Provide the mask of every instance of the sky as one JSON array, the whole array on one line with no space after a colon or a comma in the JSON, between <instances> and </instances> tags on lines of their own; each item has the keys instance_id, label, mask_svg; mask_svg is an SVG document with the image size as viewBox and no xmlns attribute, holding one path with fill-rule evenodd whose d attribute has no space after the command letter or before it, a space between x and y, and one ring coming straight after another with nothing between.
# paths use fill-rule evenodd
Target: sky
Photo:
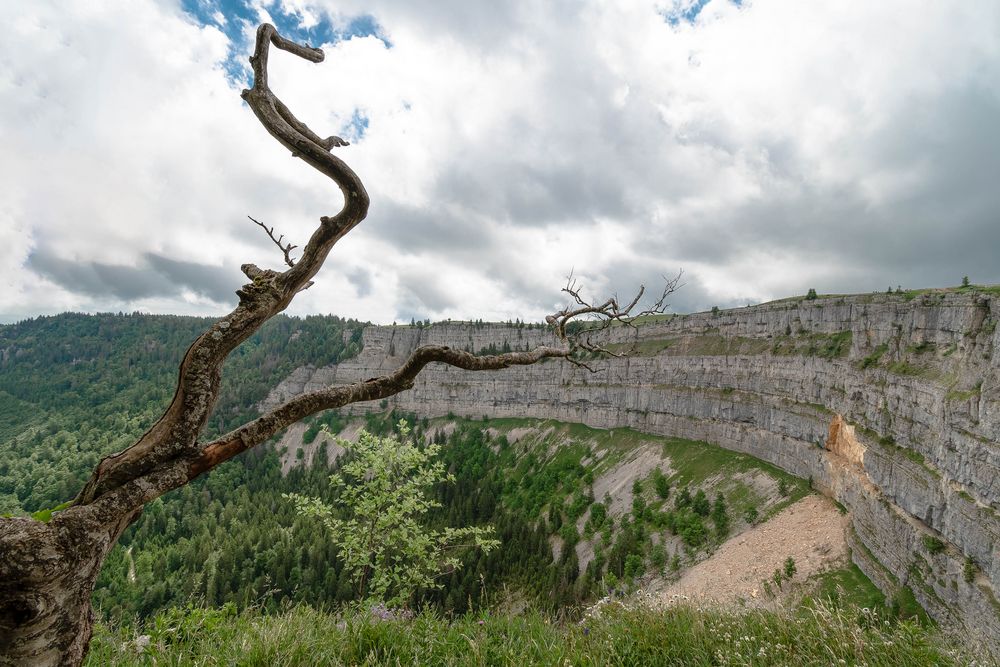
<instances>
[{"instance_id":1,"label":"sky","mask_svg":"<svg viewBox=\"0 0 1000 667\"><path fill-rule=\"evenodd\" d=\"M292 314L330 313L382 323L420 319L538 320L566 304L559 291L571 271L591 297L630 296L640 283L654 290L682 269L684 285L669 301L677 313L744 305L806 292L841 293L958 285L964 275L981 284L1000 282L1000 4L994 0L846 0L827 2L780 0L541 1L399 0L0 0L0 250L0 323L66 311L222 315L236 305L242 262L280 269L282 255L247 218L249 214L302 246L322 215L334 215L343 203L335 185L284 150L265 132L238 94L251 81L247 63L256 24L270 20L286 36L325 49L326 61L317 65L274 50L270 86L319 135L339 134L352 144L334 151L359 173L373 200L368 218L336 246L316 280L287 310Z\"/></svg>"}]
</instances>

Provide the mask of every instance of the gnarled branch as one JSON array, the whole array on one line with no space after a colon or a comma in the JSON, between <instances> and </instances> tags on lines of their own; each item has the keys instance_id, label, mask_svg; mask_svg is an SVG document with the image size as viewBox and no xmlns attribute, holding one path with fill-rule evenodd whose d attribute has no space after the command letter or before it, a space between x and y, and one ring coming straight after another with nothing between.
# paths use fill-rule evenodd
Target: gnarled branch
<instances>
[{"instance_id":1,"label":"gnarled branch","mask_svg":"<svg viewBox=\"0 0 1000 667\"><path fill-rule=\"evenodd\" d=\"M285 309L297 293L307 287L337 241L366 217L370 200L359 178L343 161L328 153L330 148L346 144L337 137L322 139L295 117L267 86L267 63L270 44L315 63L323 60L322 50L292 42L281 37L272 25L265 24L259 27L253 58L254 85L241 94L267 131L301 159L333 180L341 191L344 201L340 212L331 217L324 216L308 242L299 261L282 273L246 264L241 268L251 281L237 292L241 302L235 310L215 323L190 346L181 364L177 388L171 404L155 425L136 443L124 451L103 459L75 501L78 505L90 503L109 491L178 460L198 456L197 440L218 398L222 366L228 354L273 316Z\"/></svg>"},{"instance_id":2,"label":"gnarled branch","mask_svg":"<svg viewBox=\"0 0 1000 667\"><path fill-rule=\"evenodd\" d=\"M217 399L222 365L227 355L271 317L282 311L299 291L308 287L334 244L366 217L369 201L360 179L344 162L329 153L331 147L347 144L337 137L322 139L294 116L267 86L267 60L270 45L317 63L323 60L322 50L284 40L270 24L260 26L253 58L254 86L241 94L268 132L295 155L332 179L345 197L341 211L332 217L323 216L297 262L290 262L290 248L259 222L285 254L289 268L282 273L248 264L241 268L251 281L237 292L241 305L199 337L184 356L176 396L161 420L133 446L102 461L76 502L133 512L149 501L242 452L265 441L289 425L319 411L363 401L378 400L411 388L416 377L428 363L437 362L468 370L479 371L533 364L545 358L562 358L593 371L579 356L579 351L612 353L592 342L590 335L615 323L631 325L636 317L664 311L666 297L677 287L679 277L668 282L654 306L635 312L645 288L623 306L615 296L600 304L587 303L571 275L564 290L575 303L548 317L560 346L541 346L531 351L478 356L444 346L419 347L395 372L363 382L303 394L212 442L200 443L198 438ZM567 324L584 316L597 323L579 333L568 333Z\"/></svg>"},{"instance_id":3,"label":"gnarled branch","mask_svg":"<svg viewBox=\"0 0 1000 667\"><path fill-rule=\"evenodd\" d=\"M582 295L582 287L571 272L562 291L571 297L576 307L567 307L545 319L553 327L557 336L567 344L572 353L566 357L567 361L592 372L597 371L578 357L580 351L598 355L621 357L634 353L634 348L624 351L615 351L599 343L594 342L595 335L616 324L635 328L635 321L640 318L664 313L668 305L666 299L681 286L682 271L670 279L664 278L664 286L657 299L649 306L636 311L645 291L645 286L641 284L635 296L623 307L615 295L601 304L590 303ZM591 318L578 331L570 333L567 325L576 318Z\"/></svg>"}]
</instances>

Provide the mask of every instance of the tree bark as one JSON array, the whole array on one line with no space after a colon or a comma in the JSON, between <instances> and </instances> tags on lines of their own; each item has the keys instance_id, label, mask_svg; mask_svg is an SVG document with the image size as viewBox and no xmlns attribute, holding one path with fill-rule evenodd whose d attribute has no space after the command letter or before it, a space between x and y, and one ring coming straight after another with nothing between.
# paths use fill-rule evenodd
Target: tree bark
<instances>
[{"instance_id":1,"label":"tree bark","mask_svg":"<svg viewBox=\"0 0 1000 667\"><path fill-rule=\"evenodd\" d=\"M46 523L29 518L15 518L2 521L0 537L0 665L79 665L88 651L94 617L91 601L94 585L106 556L122 532L139 512L114 517L102 516L92 508L73 508Z\"/></svg>"}]
</instances>

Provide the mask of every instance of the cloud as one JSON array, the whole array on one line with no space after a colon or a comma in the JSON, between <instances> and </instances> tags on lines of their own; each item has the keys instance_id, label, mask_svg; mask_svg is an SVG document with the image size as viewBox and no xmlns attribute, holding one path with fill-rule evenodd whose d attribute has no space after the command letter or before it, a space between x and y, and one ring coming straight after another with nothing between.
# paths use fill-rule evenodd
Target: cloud
<instances>
[{"instance_id":1,"label":"cloud","mask_svg":"<svg viewBox=\"0 0 1000 667\"><path fill-rule=\"evenodd\" d=\"M372 292L372 286L373 278L371 272L363 267L359 267L346 274L347 279L355 288L358 297L363 298L369 296Z\"/></svg>"},{"instance_id":2,"label":"cloud","mask_svg":"<svg viewBox=\"0 0 1000 667\"><path fill-rule=\"evenodd\" d=\"M0 47L0 125L6 147L0 158L0 259L12 269L0 299L0 318L64 309L148 307L175 312L222 312L234 303L241 262L280 267L280 254L244 217L250 213L302 246L321 215L336 213L341 201L336 186L284 152L263 130L239 98L240 74L256 20L269 16L284 31L327 44L325 63L315 66L280 52L271 60L273 87L293 111L319 133L349 136L353 145L337 151L363 178L373 200L369 218L335 248L314 287L298 296L290 313L331 312L384 322L408 317L538 319L562 304L559 289L572 269L597 293L623 293L686 269L686 286L671 300L678 310L738 305L816 289L831 292L955 284L967 273L975 282L1000 282L993 250L1000 242L1000 190L992 183L1000 168L1000 50L993 26L1000 24L1000 5L985 0L913 11L906 0L859 4L674 0L658 3L415 3L409 0L154 0L73 5L43 1L0 11L9 33Z\"/></svg>"},{"instance_id":3,"label":"cloud","mask_svg":"<svg viewBox=\"0 0 1000 667\"><path fill-rule=\"evenodd\" d=\"M222 304L232 300L234 292L243 281L240 275L218 267L176 260L151 253L146 253L140 266L128 266L63 259L43 251L38 251L29 256L26 264L28 268L72 293L93 297L112 296L125 302L131 302L152 297L178 297L186 291Z\"/></svg>"}]
</instances>

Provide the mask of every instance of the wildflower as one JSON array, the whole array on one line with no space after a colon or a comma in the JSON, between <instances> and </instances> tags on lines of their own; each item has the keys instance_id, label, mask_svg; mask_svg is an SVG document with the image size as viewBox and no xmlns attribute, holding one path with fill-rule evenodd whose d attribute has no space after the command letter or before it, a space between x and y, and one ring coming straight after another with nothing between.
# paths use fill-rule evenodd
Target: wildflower
<instances>
[{"instance_id":1,"label":"wildflower","mask_svg":"<svg viewBox=\"0 0 1000 667\"><path fill-rule=\"evenodd\" d=\"M590 627L584 627L583 632L583 633L585 636L589 636L590 629L588 628Z\"/></svg>"}]
</instances>

